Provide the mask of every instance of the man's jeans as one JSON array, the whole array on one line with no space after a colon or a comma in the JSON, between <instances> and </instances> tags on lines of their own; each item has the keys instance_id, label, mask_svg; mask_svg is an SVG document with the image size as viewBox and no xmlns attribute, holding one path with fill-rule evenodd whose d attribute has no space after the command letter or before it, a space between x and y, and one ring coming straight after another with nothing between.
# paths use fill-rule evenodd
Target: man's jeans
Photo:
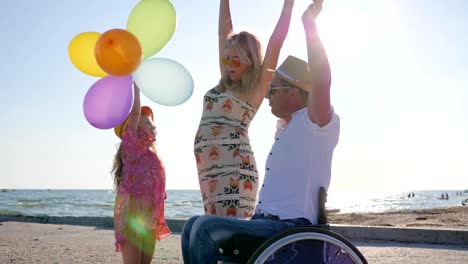
<instances>
[{"instance_id":1,"label":"man's jeans","mask_svg":"<svg viewBox=\"0 0 468 264\"><path fill-rule=\"evenodd\" d=\"M216 260L221 260L225 258L220 249L220 243L223 243L234 235L241 235L246 238L245 243L249 243L248 236L257 239L262 238L266 239L279 232L289 227L300 225L311 225L310 221L304 218L281 220L274 216L268 215L263 215L255 214L251 220L243 220L235 218L212 216L194 216L189 219L184 226L181 236L183 258L185 264L195 264L216 263Z\"/></svg>"}]
</instances>

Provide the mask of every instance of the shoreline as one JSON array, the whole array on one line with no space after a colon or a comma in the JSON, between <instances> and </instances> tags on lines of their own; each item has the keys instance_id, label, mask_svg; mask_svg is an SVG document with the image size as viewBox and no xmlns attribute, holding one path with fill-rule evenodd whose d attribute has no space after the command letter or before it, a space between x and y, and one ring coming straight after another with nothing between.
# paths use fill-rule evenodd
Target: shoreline
<instances>
[{"instance_id":1,"label":"shoreline","mask_svg":"<svg viewBox=\"0 0 468 264\"><path fill-rule=\"evenodd\" d=\"M328 220L331 225L353 225L389 227L414 227L437 228L444 228L468 230L468 206L458 206L456 207L437 208L431 209L405 210L397 210L382 212L360 212L348 213L332 212L327 213ZM4 214L0 213L0 222L9 221L55 224L78 225L104 227L113 228L113 217L75 216L59 216L37 215L9 214ZM173 229L180 230L183 225L188 218L170 218L166 221L173 226Z\"/></svg>"},{"instance_id":2,"label":"shoreline","mask_svg":"<svg viewBox=\"0 0 468 264\"><path fill-rule=\"evenodd\" d=\"M436 228L444 228L468 230L468 206L459 206L455 207L438 208L430 209L406 210L397 210L382 212L357 212L349 213L331 212L327 213L328 220L331 225L345 225L368 226L393 227L413 227ZM113 228L114 224L113 217L75 216L59 216L37 215L11 214L2 214L0 211L0 222L11 221L55 224L76 225L104 227ZM180 230L183 225L188 218L168 218L167 221L175 230Z\"/></svg>"},{"instance_id":3,"label":"shoreline","mask_svg":"<svg viewBox=\"0 0 468 264\"><path fill-rule=\"evenodd\" d=\"M349 239L395 241L411 243L447 244L464 245L468 245L468 207L463 206L439 209L403 210L374 213L329 213L328 216L330 230L334 231L343 235ZM99 229L112 230L114 226L113 217L80 217L62 216L63 217L44 216L4 215L0 214L0 224L3 222L17 222L90 227L94 227ZM173 234L180 234L181 231L187 219L166 219L169 227Z\"/></svg>"}]
</instances>

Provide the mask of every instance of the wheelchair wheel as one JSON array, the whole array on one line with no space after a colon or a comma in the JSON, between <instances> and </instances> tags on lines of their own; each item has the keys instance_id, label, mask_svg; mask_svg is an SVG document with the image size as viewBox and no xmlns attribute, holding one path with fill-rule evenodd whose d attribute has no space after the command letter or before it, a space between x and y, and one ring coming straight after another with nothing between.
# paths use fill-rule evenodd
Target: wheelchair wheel
<instances>
[{"instance_id":1,"label":"wheelchair wheel","mask_svg":"<svg viewBox=\"0 0 468 264\"><path fill-rule=\"evenodd\" d=\"M284 231L272 237L265 242L257 249L247 263L254 264L274 264L279 263L284 264L289 263L293 264L297 263L350 264L367 264L366 260L360 251L346 239L340 235L331 231L316 227L306 226L308 227L295 227Z\"/></svg>"}]
</instances>

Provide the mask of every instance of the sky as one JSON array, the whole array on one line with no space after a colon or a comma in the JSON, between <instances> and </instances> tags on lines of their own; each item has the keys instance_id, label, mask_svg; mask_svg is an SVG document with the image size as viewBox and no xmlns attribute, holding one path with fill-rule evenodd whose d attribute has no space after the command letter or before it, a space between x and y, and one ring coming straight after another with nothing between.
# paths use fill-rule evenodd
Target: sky
<instances>
[{"instance_id":1,"label":"sky","mask_svg":"<svg viewBox=\"0 0 468 264\"><path fill-rule=\"evenodd\" d=\"M468 2L463 0L432 1L418 0L326 0L317 23L332 69L331 101L341 120L340 141L334 152L331 190L363 190L367 192L380 192L389 190L468 189L468 38L466 32L468 24ZM86 120L83 113L84 96L93 83L100 79L82 73L73 66L68 56L68 46L73 37L82 32L94 31L102 33L113 28L125 28L129 14L139 0L88 0L70 1L48 0L5 0L0 9L1 55L0 102L0 164L3 171L0 175L0 188L33 189L112 189L113 182L110 170L119 140L112 131L94 128ZM201 115L203 95L219 81L217 35L218 1L171 0L177 15L177 26L174 34L164 48L152 57L173 59L183 65L194 79L194 94L184 104L176 106L161 106L142 96L142 103L153 107L158 134L157 143L158 152L166 167L168 189L199 189L193 150L193 141ZM231 5L234 31L248 30L257 35L265 46L278 18L283 0L232 0ZM271 113L268 102L264 101L250 127L250 137L262 182L265 160L273 142L276 119ZM290 30L280 55L280 62L290 55L307 59L304 35L300 17L310 1L296 0Z\"/></svg>"}]
</instances>

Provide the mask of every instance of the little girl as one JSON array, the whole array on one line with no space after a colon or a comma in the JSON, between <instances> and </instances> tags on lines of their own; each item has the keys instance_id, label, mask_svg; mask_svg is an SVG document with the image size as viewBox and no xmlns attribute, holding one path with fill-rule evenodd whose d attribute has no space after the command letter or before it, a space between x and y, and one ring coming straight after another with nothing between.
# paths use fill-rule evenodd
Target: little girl
<instances>
[{"instance_id":1,"label":"little girl","mask_svg":"<svg viewBox=\"0 0 468 264\"><path fill-rule=\"evenodd\" d=\"M116 246L116 252L122 252L123 263L151 263L155 248L155 241L160 240L170 235L170 231L166 224L164 214L164 202L166 198L165 185L165 170L156 152L155 143L156 131L152 109L146 106L140 107L140 90L134 83L134 102L131 112L125 122L114 128L116 134L122 141L115 156L113 167L114 181L117 192L114 211Z\"/></svg>"}]
</instances>

